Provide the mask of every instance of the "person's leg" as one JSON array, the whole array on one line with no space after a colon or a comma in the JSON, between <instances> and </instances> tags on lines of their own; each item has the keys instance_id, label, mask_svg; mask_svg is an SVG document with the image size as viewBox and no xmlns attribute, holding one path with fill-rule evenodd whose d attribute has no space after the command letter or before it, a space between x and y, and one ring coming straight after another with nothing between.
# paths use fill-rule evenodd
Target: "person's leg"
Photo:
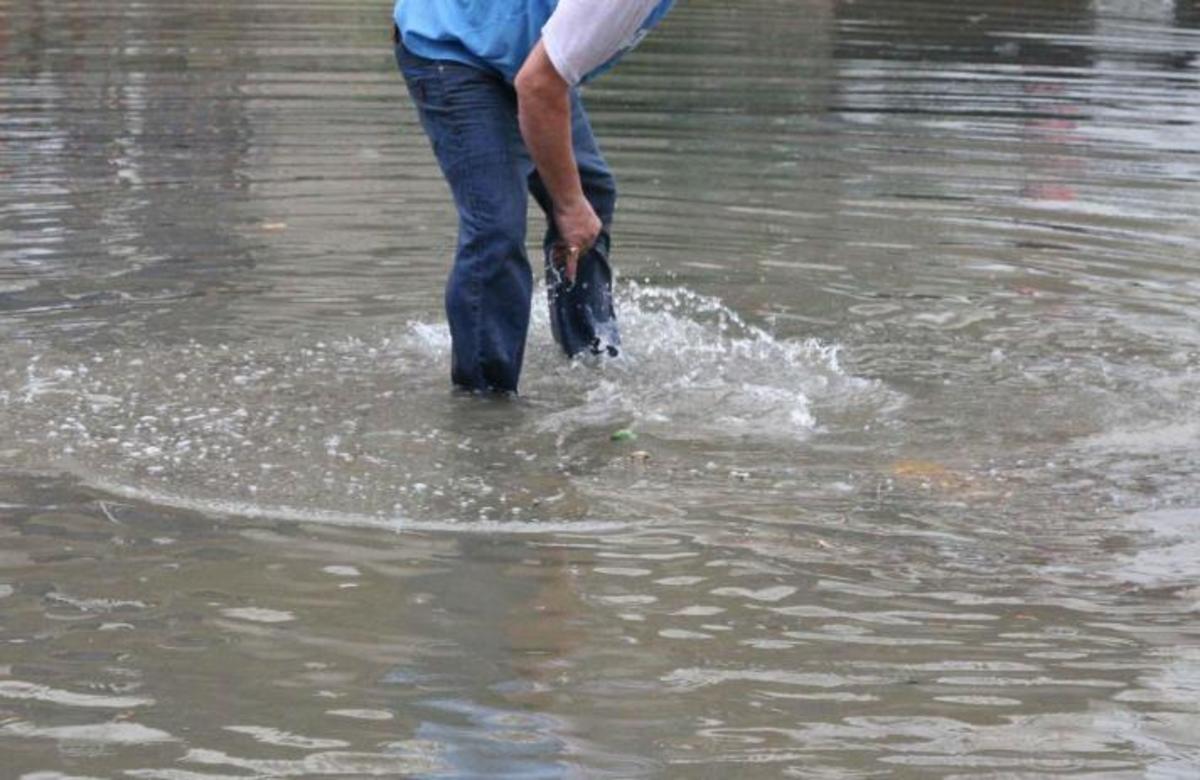
<instances>
[{"instance_id":1,"label":"person's leg","mask_svg":"<svg viewBox=\"0 0 1200 780\"><path fill-rule=\"evenodd\" d=\"M532 277L524 245L527 207L526 180L527 168L518 126L515 91L498 76L462 64L418 58L397 45L396 50L399 65L442 170L450 186L459 215L459 233L455 261L445 289L445 304L452 337L452 380L456 385L479 391L515 391L518 385L529 321Z\"/></svg>"},{"instance_id":2,"label":"person's leg","mask_svg":"<svg viewBox=\"0 0 1200 780\"><path fill-rule=\"evenodd\" d=\"M569 357L582 352L617 354L620 342L612 294L612 273L609 257L611 228L617 195L614 177L598 148L587 116L577 91L572 92L572 141L584 193L604 226L595 246L579 260L574 284L565 279L565 271L556 264L556 249L560 238L554 222L551 198L535 169L529 175L529 189L546 214L548 226L544 240L545 268L549 298L552 335Z\"/></svg>"}]
</instances>

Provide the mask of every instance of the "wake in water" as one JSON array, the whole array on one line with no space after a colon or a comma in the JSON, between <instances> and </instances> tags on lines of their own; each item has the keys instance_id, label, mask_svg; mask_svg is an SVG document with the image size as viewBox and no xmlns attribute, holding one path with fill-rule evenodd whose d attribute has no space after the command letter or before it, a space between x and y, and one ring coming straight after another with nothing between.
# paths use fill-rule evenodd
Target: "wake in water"
<instances>
[{"instance_id":1,"label":"wake in water","mask_svg":"<svg viewBox=\"0 0 1200 780\"><path fill-rule=\"evenodd\" d=\"M411 322L399 335L348 336L335 340L252 348L194 343L136 354L120 350L88 357L38 354L6 372L0 395L0 424L13 433L4 457L22 468L69 471L108 493L202 511L253 517L403 528L477 525L497 531L564 521L587 526L597 521L574 473L626 455L607 440L615 427L628 427L665 447L702 441L710 448L736 449L743 439L788 447L817 431L821 404L876 403L883 392L875 384L847 376L838 365L836 347L774 338L713 299L686 290L628 286L620 308L629 351L619 359L595 365L563 360L549 339L544 310L535 312L523 398L513 402L465 398L447 392L445 372L450 340L445 326Z\"/></svg>"}]
</instances>

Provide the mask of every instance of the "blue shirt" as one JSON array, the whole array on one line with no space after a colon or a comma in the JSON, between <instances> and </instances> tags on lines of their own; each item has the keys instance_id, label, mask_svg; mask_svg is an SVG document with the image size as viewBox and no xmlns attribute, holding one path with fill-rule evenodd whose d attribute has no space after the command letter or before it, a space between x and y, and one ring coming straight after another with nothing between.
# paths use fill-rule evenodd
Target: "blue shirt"
<instances>
[{"instance_id":1,"label":"blue shirt","mask_svg":"<svg viewBox=\"0 0 1200 780\"><path fill-rule=\"evenodd\" d=\"M394 17L405 48L420 57L455 61L497 72L511 82L540 38L542 28L555 10L558 0L397 0ZM674 0L662 0L643 23L635 42L664 17ZM607 70L631 47L627 47L585 76L585 80Z\"/></svg>"}]
</instances>

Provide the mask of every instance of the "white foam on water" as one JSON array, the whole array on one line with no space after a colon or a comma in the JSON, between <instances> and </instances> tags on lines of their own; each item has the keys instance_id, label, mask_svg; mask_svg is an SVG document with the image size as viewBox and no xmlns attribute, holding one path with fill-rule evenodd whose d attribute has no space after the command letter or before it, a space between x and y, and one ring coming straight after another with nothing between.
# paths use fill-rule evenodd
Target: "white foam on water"
<instances>
[{"instance_id":1,"label":"white foam on water","mask_svg":"<svg viewBox=\"0 0 1200 780\"><path fill-rule=\"evenodd\" d=\"M306 737L269 727L235 725L224 727L226 731L246 735L261 743L275 746L319 750L325 750L349 747L350 743L342 740Z\"/></svg>"},{"instance_id":2,"label":"white foam on water","mask_svg":"<svg viewBox=\"0 0 1200 780\"><path fill-rule=\"evenodd\" d=\"M330 565L322 568L322 572L335 576L354 577L362 576L360 570L353 566L345 565Z\"/></svg>"},{"instance_id":3,"label":"white foam on water","mask_svg":"<svg viewBox=\"0 0 1200 780\"><path fill-rule=\"evenodd\" d=\"M116 708L120 709L153 705L154 699L135 697L107 696L79 693L52 688L48 686L16 680L0 681L0 698L7 699L32 700L72 707L91 708Z\"/></svg>"},{"instance_id":4,"label":"white foam on water","mask_svg":"<svg viewBox=\"0 0 1200 780\"><path fill-rule=\"evenodd\" d=\"M695 667L675 669L661 678L662 682L675 690L692 690L734 682L748 682L823 689L845 687L873 686L893 682L892 678L879 675L845 675L830 673L799 672L782 669L721 669Z\"/></svg>"},{"instance_id":5,"label":"white foam on water","mask_svg":"<svg viewBox=\"0 0 1200 780\"><path fill-rule=\"evenodd\" d=\"M632 525L626 522L586 520L574 521L485 521L417 520L329 510L305 509L280 505L262 505L233 500L194 498L92 478L85 481L90 487L112 495L161 507L185 510L208 516L316 524L360 528L373 528L398 532L440 532L474 534L536 534L559 533L600 534L625 530Z\"/></svg>"},{"instance_id":6,"label":"white foam on water","mask_svg":"<svg viewBox=\"0 0 1200 780\"><path fill-rule=\"evenodd\" d=\"M434 756L432 747L407 743L415 747L405 755L386 755L374 753L329 751L311 753L297 759L253 759L237 757L217 750L191 749L179 761L209 766L229 766L270 777L298 777L321 776L346 777L403 777L434 772L443 768Z\"/></svg>"},{"instance_id":7,"label":"white foam on water","mask_svg":"<svg viewBox=\"0 0 1200 780\"><path fill-rule=\"evenodd\" d=\"M373 709L355 709L346 709L328 710L326 714L347 718L361 720L382 721L391 720L395 717L392 713L385 710Z\"/></svg>"},{"instance_id":8,"label":"white foam on water","mask_svg":"<svg viewBox=\"0 0 1200 780\"><path fill-rule=\"evenodd\" d=\"M45 595L46 599L57 603L67 605L86 613L104 613L134 609L138 610L145 609L148 605L144 602L133 600L126 600L99 598L80 598L64 593L53 591Z\"/></svg>"},{"instance_id":9,"label":"white foam on water","mask_svg":"<svg viewBox=\"0 0 1200 780\"><path fill-rule=\"evenodd\" d=\"M410 349L428 358L442 358L450 355L452 342L448 326L444 323L426 323L418 321L409 321L408 326L408 331L401 337L401 343Z\"/></svg>"},{"instance_id":10,"label":"white foam on water","mask_svg":"<svg viewBox=\"0 0 1200 780\"><path fill-rule=\"evenodd\" d=\"M798 589L792 586L775 586L757 590L738 587L727 587L715 589L711 593L718 596L741 597L747 598L755 601L772 603L780 601L796 593Z\"/></svg>"},{"instance_id":11,"label":"white foam on water","mask_svg":"<svg viewBox=\"0 0 1200 780\"><path fill-rule=\"evenodd\" d=\"M162 768L158 769L140 769L126 770L123 775L144 780L269 780L278 775L266 775L260 774L248 775L243 773L233 774L215 774L208 772L201 772L171 768Z\"/></svg>"},{"instance_id":12,"label":"white foam on water","mask_svg":"<svg viewBox=\"0 0 1200 780\"><path fill-rule=\"evenodd\" d=\"M29 738L42 738L66 742L78 742L117 745L140 745L178 741L178 738L166 732L131 722L117 722L64 726L40 726L27 721L13 721L0 726L0 736L11 736Z\"/></svg>"},{"instance_id":13,"label":"white foam on water","mask_svg":"<svg viewBox=\"0 0 1200 780\"><path fill-rule=\"evenodd\" d=\"M254 622L273 624L295 621L295 616L292 612L255 607L243 607L241 608L229 608L222 610L222 614L228 617Z\"/></svg>"},{"instance_id":14,"label":"white foam on water","mask_svg":"<svg viewBox=\"0 0 1200 780\"><path fill-rule=\"evenodd\" d=\"M947 695L933 697L935 701L972 706L999 707L1016 707L1022 704L1022 700L1006 697L979 695L965 695L959 696Z\"/></svg>"}]
</instances>

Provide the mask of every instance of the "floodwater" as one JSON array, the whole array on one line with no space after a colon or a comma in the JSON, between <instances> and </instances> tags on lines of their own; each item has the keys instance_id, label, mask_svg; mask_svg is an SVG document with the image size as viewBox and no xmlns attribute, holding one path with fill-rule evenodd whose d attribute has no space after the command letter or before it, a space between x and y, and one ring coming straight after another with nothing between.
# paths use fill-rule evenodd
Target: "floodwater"
<instances>
[{"instance_id":1,"label":"floodwater","mask_svg":"<svg viewBox=\"0 0 1200 780\"><path fill-rule=\"evenodd\" d=\"M450 394L440 290L453 244L453 209L390 58L388 2L0 0L0 776L5 780L427 777L1194 778L1200 775L1200 12L1196 0L744 0L688 0L621 68L587 90L595 127L624 188L615 242L627 355L605 366L569 364L555 355L539 298L521 399L495 402Z\"/></svg>"}]
</instances>

